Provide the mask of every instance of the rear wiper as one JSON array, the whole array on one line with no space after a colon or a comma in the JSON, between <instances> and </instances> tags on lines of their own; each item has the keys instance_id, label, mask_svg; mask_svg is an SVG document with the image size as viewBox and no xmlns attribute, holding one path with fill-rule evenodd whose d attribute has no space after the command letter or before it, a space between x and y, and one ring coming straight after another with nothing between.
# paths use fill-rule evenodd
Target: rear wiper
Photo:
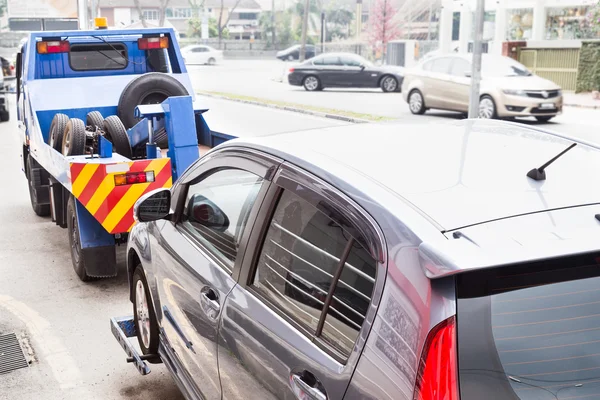
<instances>
[{"instance_id":1,"label":"rear wiper","mask_svg":"<svg viewBox=\"0 0 600 400\"><path fill-rule=\"evenodd\" d=\"M535 168L531 170L527 173L527 177L537 181L544 180L546 179L545 169L560 157L577 145L577 143L573 143L567 148L551 159L540 167L539 168Z\"/></svg>"}]
</instances>

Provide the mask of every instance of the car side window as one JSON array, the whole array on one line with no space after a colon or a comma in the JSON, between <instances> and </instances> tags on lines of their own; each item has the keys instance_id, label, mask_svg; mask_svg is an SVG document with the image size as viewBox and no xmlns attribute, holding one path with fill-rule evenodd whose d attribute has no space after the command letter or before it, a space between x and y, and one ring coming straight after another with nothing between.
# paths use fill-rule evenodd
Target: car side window
<instances>
[{"instance_id":1,"label":"car side window","mask_svg":"<svg viewBox=\"0 0 600 400\"><path fill-rule=\"evenodd\" d=\"M448 74L450 73L450 68L452 59L447 57L443 57L445 58L440 58L433 60L433 65L432 63L431 71L435 73Z\"/></svg>"},{"instance_id":2,"label":"car side window","mask_svg":"<svg viewBox=\"0 0 600 400\"><path fill-rule=\"evenodd\" d=\"M301 327L309 335L324 343L344 359L351 353L366 315L374 287L377 263L358 241L354 240L346 230L312 205L289 191L283 191L269 226L260 254L251 286L261 294L278 310ZM322 312L333 284L333 294L326 313ZM346 247L351 245L343 266L340 259L344 257ZM335 279L338 268L342 268L339 279Z\"/></svg>"},{"instance_id":3,"label":"car side window","mask_svg":"<svg viewBox=\"0 0 600 400\"><path fill-rule=\"evenodd\" d=\"M323 59L323 64L329 66L341 66L342 64L339 57L337 56L325 56Z\"/></svg>"},{"instance_id":4,"label":"car side window","mask_svg":"<svg viewBox=\"0 0 600 400\"><path fill-rule=\"evenodd\" d=\"M189 184L181 220L182 226L211 253L221 260L228 272L232 272L239 248L239 242L263 181L260 177L252 173L237 169L223 169L213 173Z\"/></svg>"},{"instance_id":5,"label":"car side window","mask_svg":"<svg viewBox=\"0 0 600 400\"><path fill-rule=\"evenodd\" d=\"M361 61L358 59L350 57L341 57L342 64L346 66L358 67L361 65Z\"/></svg>"},{"instance_id":6,"label":"car side window","mask_svg":"<svg viewBox=\"0 0 600 400\"><path fill-rule=\"evenodd\" d=\"M422 69L425 71L430 71L432 69L433 61L435 60L433 60L425 62L422 66Z\"/></svg>"},{"instance_id":7,"label":"car side window","mask_svg":"<svg viewBox=\"0 0 600 400\"><path fill-rule=\"evenodd\" d=\"M471 72L471 66L469 62L463 59L457 58L453 60L451 68L451 75L461 77L466 77L465 73L470 72Z\"/></svg>"},{"instance_id":8,"label":"car side window","mask_svg":"<svg viewBox=\"0 0 600 400\"><path fill-rule=\"evenodd\" d=\"M313 60L313 65L324 65L324 58L318 58Z\"/></svg>"}]
</instances>

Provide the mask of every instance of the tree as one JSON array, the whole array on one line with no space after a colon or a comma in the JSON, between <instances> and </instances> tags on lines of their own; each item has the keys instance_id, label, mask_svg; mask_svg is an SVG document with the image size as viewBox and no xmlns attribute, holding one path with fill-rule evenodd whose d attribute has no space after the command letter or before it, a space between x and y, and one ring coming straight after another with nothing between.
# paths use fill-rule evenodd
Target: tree
<instances>
[{"instance_id":1,"label":"tree","mask_svg":"<svg viewBox=\"0 0 600 400\"><path fill-rule=\"evenodd\" d=\"M147 24L141 7L140 0L134 0L134 3L138 12L139 17L143 27L146 28L147 26Z\"/></svg>"},{"instance_id":2,"label":"tree","mask_svg":"<svg viewBox=\"0 0 600 400\"><path fill-rule=\"evenodd\" d=\"M223 34L223 30L228 24L230 20L231 16L234 11L238 6L240 4L241 0L236 0L235 3L232 8L228 10L227 18L225 22L223 23L222 24L223 17L223 13L225 6L224 1L225 3L225 0L221 0L220 4L221 8L220 9L218 22L217 26L218 30L219 46L220 46Z\"/></svg>"},{"instance_id":3,"label":"tree","mask_svg":"<svg viewBox=\"0 0 600 400\"><path fill-rule=\"evenodd\" d=\"M160 0L159 5L159 25L160 27L164 26L166 15L166 10L168 6L170 0Z\"/></svg>"},{"instance_id":4,"label":"tree","mask_svg":"<svg viewBox=\"0 0 600 400\"><path fill-rule=\"evenodd\" d=\"M0 0L0 17L4 16L7 10L7 0Z\"/></svg>"},{"instance_id":5,"label":"tree","mask_svg":"<svg viewBox=\"0 0 600 400\"><path fill-rule=\"evenodd\" d=\"M395 20L397 11L393 7L390 0L375 0L373 7L369 14L369 20L368 33L369 43L377 52L377 50L381 51L381 55L384 59L387 45L389 41L397 38L401 34L400 29Z\"/></svg>"}]
</instances>

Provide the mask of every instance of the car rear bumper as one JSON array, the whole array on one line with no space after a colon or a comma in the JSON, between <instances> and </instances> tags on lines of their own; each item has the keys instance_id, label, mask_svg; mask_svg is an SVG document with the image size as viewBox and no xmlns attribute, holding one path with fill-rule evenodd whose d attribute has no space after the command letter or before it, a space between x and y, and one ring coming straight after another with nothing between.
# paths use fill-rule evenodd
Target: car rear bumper
<instances>
[{"instance_id":1,"label":"car rear bumper","mask_svg":"<svg viewBox=\"0 0 600 400\"><path fill-rule=\"evenodd\" d=\"M562 113L563 101L562 96L547 99L501 94L497 106L497 112L499 117L537 116L554 116Z\"/></svg>"},{"instance_id":2,"label":"car rear bumper","mask_svg":"<svg viewBox=\"0 0 600 400\"><path fill-rule=\"evenodd\" d=\"M297 74L291 73L292 74L288 74L287 79L288 77L288 83L291 85L297 86L301 86L303 77Z\"/></svg>"}]
</instances>

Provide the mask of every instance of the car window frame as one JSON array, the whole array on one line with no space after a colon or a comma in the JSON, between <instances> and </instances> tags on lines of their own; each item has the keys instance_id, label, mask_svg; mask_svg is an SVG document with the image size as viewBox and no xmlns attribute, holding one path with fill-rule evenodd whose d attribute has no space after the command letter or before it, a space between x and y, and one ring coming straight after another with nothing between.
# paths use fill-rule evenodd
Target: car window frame
<instances>
[{"instance_id":1,"label":"car window frame","mask_svg":"<svg viewBox=\"0 0 600 400\"><path fill-rule=\"evenodd\" d=\"M351 199L328 183L286 161L281 164L272 182L258 214L247 246L248 250L244 255L239 276L238 285L310 340L319 349L334 359L343 368L354 368L365 345L367 337L374 322L378 307L381 301L387 270L387 250L382 230L372 217ZM355 234L362 235L367 242L367 246L363 246L376 262L376 276L368 309L350 355L346 357L323 339L316 337L284 312L263 295L252 287L263 245L283 190L291 192L322 212L323 203L332 208L355 227L356 233L346 231L356 240ZM341 221L328 217L341 226L345 226Z\"/></svg>"},{"instance_id":2,"label":"car window frame","mask_svg":"<svg viewBox=\"0 0 600 400\"><path fill-rule=\"evenodd\" d=\"M212 152L190 167L181 177L178 185L172 188L172 207L174 212L170 221L180 233L202 253L209 258L237 281L249 238L262 204L270 188L274 174L282 160L243 148L228 148L220 151ZM236 169L252 173L263 179L262 183L250 212L239 241L238 253L232 267L226 262L221 254L216 254L196 238L192 232L182 223L182 219L190 184L198 179L205 179L215 173L226 169Z\"/></svg>"}]
</instances>

